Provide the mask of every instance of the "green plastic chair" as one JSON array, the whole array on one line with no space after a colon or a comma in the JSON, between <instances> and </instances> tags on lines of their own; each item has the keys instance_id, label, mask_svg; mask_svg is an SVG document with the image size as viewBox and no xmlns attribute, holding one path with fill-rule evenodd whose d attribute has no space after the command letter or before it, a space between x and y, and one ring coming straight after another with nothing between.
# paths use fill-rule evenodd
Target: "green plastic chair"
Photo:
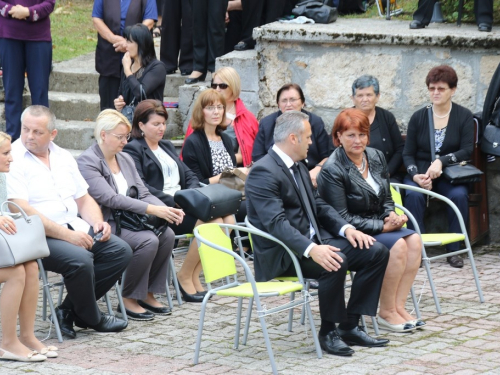
<instances>
[{"instance_id":1,"label":"green plastic chair","mask_svg":"<svg viewBox=\"0 0 500 375\"><path fill-rule=\"evenodd\" d=\"M276 281L262 282L256 282L251 270L244 260L232 250L231 241L228 235L228 230L235 230L261 236L278 243L289 253L293 254L282 242L260 231L235 225L212 223L201 225L194 229L194 234L198 242L201 262L208 289L201 306L199 326L197 335L194 359L194 363L198 364L207 301L214 295L238 298L238 303L234 344L236 350L239 345L243 298L249 298L249 309L253 308L254 300L271 364L273 374L277 374L277 369L265 320L266 316L274 313L291 309L303 304L305 305L313 339L318 358L322 358L322 353L317 336L310 306L310 297L305 288L305 283L297 260L293 256L292 259L297 273L298 281L290 281L280 282ZM302 290L303 297L269 309L262 308L261 298L282 296ZM238 273L236 267L236 261L242 266L246 282L238 282ZM224 285L212 288L211 284L216 280L225 280Z\"/></svg>"},{"instance_id":2,"label":"green plastic chair","mask_svg":"<svg viewBox=\"0 0 500 375\"><path fill-rule=\"evenodd\" d=\"M422 258L424 267L425 267L436 307L437 312L441 315L441 309L430 267L430 262L439 259L455 255L466 253L469 258L479 297L480 302L483 303L484 299L470 243L467 232L467 229L462 216L455 204L447 198L434 192L410 185L395 183L391 183L391 188L392 196L397 208L404 212L412 222L416 232L421 235L422 241ZM414 217L409 210L402 206L402 201L400 189L416 191L444 202L451 207L457 216L461 227L461 233L428 233L422 234L418 225ZM426 253L425 247L442 246L464 240L465 248L452 252L434 256L429 258Z\"/></svg>"}]
</instances>

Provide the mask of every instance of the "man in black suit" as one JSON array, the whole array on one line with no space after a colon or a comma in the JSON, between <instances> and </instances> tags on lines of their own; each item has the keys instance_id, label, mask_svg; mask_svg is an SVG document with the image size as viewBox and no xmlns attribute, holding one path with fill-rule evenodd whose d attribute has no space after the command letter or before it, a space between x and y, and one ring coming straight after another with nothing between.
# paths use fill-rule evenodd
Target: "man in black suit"
<instances>
[{"instance_id":1,"label":"man in black suit","mask_svg":"<svg viewBox=\"0 0 500 375\"><path fill-rule=\"evenodd\" d=\"M330 354L347 356L355 353L347 344L371 347L386 345L389 341L370 337L358 325L361 314L372 316L376 315L381 286L389 256L388 248L348 224L334 209L313 192L313 188L306 166L299 161L305 159L311 140L311 129L307 114L295 111L290 111L283 114L277 119L274 134L274 144L267 155L254 164L246 181L248 219L256 227L278 238L297 254L304 277L317 279L319 283L318 291L321 320L319 339L322 348ZM293 275L294 269L290 256L276 243L257 237L254 240L254 264L257 281L265 281L282 275ZM356 276L352 285L350 298L346 309L344 297L344 283L347 270L356 271ZM337 329L335 323L340 323Z\"/></svg>"}]
</instances>

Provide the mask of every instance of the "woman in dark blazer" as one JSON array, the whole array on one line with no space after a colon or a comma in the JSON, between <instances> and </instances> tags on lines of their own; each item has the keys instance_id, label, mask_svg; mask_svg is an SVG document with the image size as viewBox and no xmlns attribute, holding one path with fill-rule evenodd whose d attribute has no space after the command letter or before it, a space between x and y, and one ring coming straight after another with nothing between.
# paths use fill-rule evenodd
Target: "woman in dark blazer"
<instances>
[{"instance_id":1,"label":"woman in dark blazer","mask_svg":"<svg viewBox=\"0 0 500 375\"><path fill-rule=\"evenodd\" d=\"M402 165L402 153L404 146L404 142L399 127L393 114L387 110L377 106L380 96L380 88L378 79L370 75L363 75L355 80L352 86L352 99L355 107L363 112L368 116L370 123L370 147L380 150L384 154L391 180L398 182L402 182L404 174L398 172Z\"/></svg>"},{"instance_id":2,"label":"woman in dark blazer","mask_svg":"<svg viewBox=\"0 0 500 375\"><path fill-rule=\"evenodd\" d=\"M474 126L472 113L467 109L451 101L456 90L458 78L454 69L446 65L442 65L431 69L427 76L426 81L432 105L419 110L412 115L408 125L407 136L403 153L403 160L408 173L404 180L405 184L416 186L444 195L455 203L462 215L464 222L468 222L468 185L453 185L441 176L443 168L458 162L470 160L473 149ZM407 190L405 198L405 205L413 214L422 233L426 233L423 221L426 204L426 200L423 194ZM449 232L454 233L460 232L460 225L457 217L452 209L447 207ZM436 160L432 160L431 153L429 127L429 111L432 115L434 126L434 133L432 137L435 143ZM451 267L459 268L463 267L463 261L460 256L456 255L446 258ZM448 253L459 249L460 243L456 242L446 246Z\"/></svg>"},{"instance_id":3,"label":"woman in dark blazer","mask_svg":"<svg viewBox=\"0 0 500 375\"><path fill-rule=\"evenodd\" d=\"M160 101L152 100L145 100L138 105L135 111L132 129L133 140L125 146L124 151L132 156L139 175L149 191L169 207L176 206L173 197L176 191L183 189L187 189L199 187L199 180L195 173L188 168L179 158L171 142L163 139L168 114ZM196 241L192 241L185 259L181 268L177 274L181 292L186 302L202 302L205 293L199 278L202 269ZM176 235L192 233L194 228L204 222L193 216L185 215L182 223L174 223L170 225ZM214 222L234 224L232 215L210 221Z\"/></svg>"},{"instance_id":4,"label":"woman in dark blazer","mask_svg":"<svg viewBox=\"0 0 500 375\"><path fill-rule=\"evenodd\" d=\"M305 98L302 90L300 86L296 84L286 84L279 89L277 95L277 103L280 110L265 117L260 121L258 133L255 139L252 154L252 159L254 162L266 155L269 149L274 143L274 131L276 120L282 113L293 110L297 111L301 111L309 116L309 120L312 132L312 143L309 147L306 163L314 187L317 187L316 182L316 175L321 171L321 166L326 160L333 150L333 146L326 132L323 120L318 116L303 109L305 105Z\"/></svg>"},{"instance_id":5,"label":"woman in dark blazer","mask_svg":"<svg viewBox=\"0 0 500 375\"><path fill-rule=\"evenodd\" d=\"M78 165L81 173L89 185L89 193L101 207L105 221L109 221L114 234L117 230L113 215L113 210L125 210L140 214L154 215L175 224L182 222L184 214L181 210L166 206L157 198L151 195L143 183L135 168L135 163L129 155L121 152L130 137L131 126L123 115L114 110L108 109L101 112L97 118L94 133L97 143L88 148L78 159ZM122 227L119 236L129 244L133 251L133 257L126 271L122 291L126 311L121 313L134 320L150 320L154 318L154 314L165 315L171 314L171 310L155 300L154 293L166 294L166 279L167 269L172 252L175 238L173 231L168 226L158 238L151 230L131 231ZM137 199L127 196L128 189L134 185L138 191Z\"/></svg>"},{"instance_id":6,"label":"woman in dark blazer","mask_svg":"<svg viewBox=\"0 0 500 375\"><path fill-rule=\"evenodd\" d=\"M370 235L390 249L390 257L384 278L380 298L379 324L382 328L397 332L406 332L425 325L424 321L416 320L405 310L406 300L420 265L422 244L419 236L412 231L402 227L408 221L406 215L397 216L391 195L389 177L385 158L381 151L366 147L370 140L370 125L368 117L359 109L348 109L341 112L336 119L332 131L333 142L337 148L325 163L318 177L318 192L325 201L334 207L341 216L358 230Z\"/></svg>"}]
</instances>

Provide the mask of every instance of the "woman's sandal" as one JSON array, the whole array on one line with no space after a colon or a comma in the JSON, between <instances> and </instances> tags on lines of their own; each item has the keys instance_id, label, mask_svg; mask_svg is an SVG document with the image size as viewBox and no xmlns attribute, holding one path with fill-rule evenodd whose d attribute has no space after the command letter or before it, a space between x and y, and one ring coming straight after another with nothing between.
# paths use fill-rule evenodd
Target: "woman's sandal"
<instances>
[{"instance_id":1,"label":"woman's sandal","mask_svg":"<svg viewBox=\"0 0 500 375\"><path fill-rule=\"evenodd\" d=\"M157 26L152 30L152 34L154 38L157 38L161 36L162 26Z\"/></svg>"}]
</instances>

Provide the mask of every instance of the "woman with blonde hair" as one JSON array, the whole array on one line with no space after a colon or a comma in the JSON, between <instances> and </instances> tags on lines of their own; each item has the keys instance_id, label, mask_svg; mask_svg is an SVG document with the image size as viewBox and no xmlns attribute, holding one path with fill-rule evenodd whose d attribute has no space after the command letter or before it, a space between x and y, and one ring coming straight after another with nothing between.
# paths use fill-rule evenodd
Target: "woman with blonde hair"
<instances>
[{"instance_id":1,"label":"woman with blonde hair","mask_svg":"<svg viewBox=\"0 0 500 375\"><path fill-rule=\"evenodd\" d=\"M133 159L122 151L130 136L131 126L126 117L116 110L106 109L98 115L94 132L97 143L88 148L78 159L78 165L81 173L89 185L89 193L101 207L104 219L111 225L113 233L117 233L117 224L115 220L115 210L129 211L140 215L149 214L165 220L170 223L182 223L184 215L182 210L166 206L145 187L136 169ZM122 227L118 236L129 244L133 251L133 257L125 273L122 292L126 311L120 311L133 320L151 320L155 315L171 315L171 309L161 304L155 297L155 293L162 294L166 293L167 268L172 253L175 235L168 226L158 235L150 230L132 231ZM128 194L132 187L137 188L137 197L133 197Z\"/></svg>"},{"instance_id":2,"label":"woman with blonde hair","mask_svg":"<svg viewBox=\"0 0 500 375\"><path fill-rule=\"evenodd\" d=\"M58 356L56 347L52 346L46 347L34 336L34 324L39 291L38 268L36 261L30 261L25 263L0 269L0 283L4 283L0 299L1 332L2 336L0 347L0 359L27 362L37 362ZM11 154L11 136L0 131L0 203L6 201L7 196L5 178L5 173L9 172L10 164L13 160ZM0 229L8 235L16 234L17 230L13 219L9 215L0 216ZM16 327L19 315L20 335L18 339Z\"/></svg>"}]
</instances>

